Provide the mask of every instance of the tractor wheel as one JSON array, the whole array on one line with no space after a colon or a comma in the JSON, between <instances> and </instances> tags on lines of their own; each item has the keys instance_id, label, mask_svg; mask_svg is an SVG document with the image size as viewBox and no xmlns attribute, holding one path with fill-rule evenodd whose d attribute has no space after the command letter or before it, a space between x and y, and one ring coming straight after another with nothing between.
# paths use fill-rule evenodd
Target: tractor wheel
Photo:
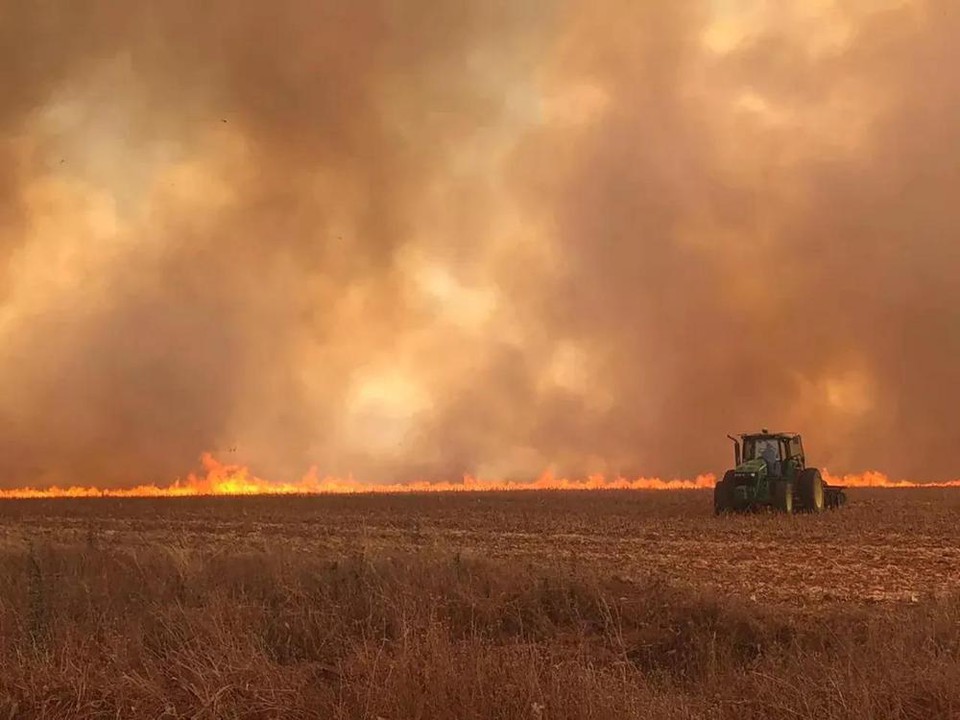
<instances>
[{"instance_id":1,"label":"tractor wheel","mask_svg":"<svg viewBox=\"0 0 960 720\"><path fill-rule=\"evenodd\" d=\"M791 482L787 481L780 481L775 483L773 495L774 495L774 506L777 511L787 514L792 514L794 509L793 502L793 486Z\"/></svg>"},{"instance_id":2,"label":"tractor wheel","mask_svg":"<svg viewBox=\"0 0 960 720\"><path fill-rule=\"evenodd\" d=\"M717 483L714 489L714 515L720 515L733 509L733 498L732 471L728 471L720 482Z\"/></svg>"},{"instance_id":3,"label":"tractor wheel","mask_svg":"<svg viewBox=\"0 0 960 720\"><path fill-rule=\"evenodd\" d=\"M803 509L809 512L819 513L823 511L826 503L823 480L820 471L812 468L807 468L800 474L799 481L799 492L800 502Z\"/></svg>"}]
</instances>

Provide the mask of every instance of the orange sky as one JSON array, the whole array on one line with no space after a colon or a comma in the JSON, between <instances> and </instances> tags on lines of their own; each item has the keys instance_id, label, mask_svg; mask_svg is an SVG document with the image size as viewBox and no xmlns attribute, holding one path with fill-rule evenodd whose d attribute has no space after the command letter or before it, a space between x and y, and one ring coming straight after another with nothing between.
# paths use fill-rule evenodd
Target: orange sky
<instances>
[{"instance_id":1,"label":"orange sky","mask_svg":"<svg viewBox=\"0 0 960 720\"><path fill-rule=\"evenodd\" d=\"M719 473L730 460L726 433L774 426L804 432L811 461L845 474L871 470L927 481L955 478L958 320L955 309L957 149L956 9L945 0L869 2L722 0L469 3L439 7L434 2L341 4L282 0L269 8L250 2L102 4L93 13L1 3L0 62L9 69L9 91L0 102L0 336L0 486L161 484L185 475L203 452L235 447L230 457L279 482L297 483L305 469L390 483L416 479L578 477L686 477Z\"/></svg>"}]
</instances>

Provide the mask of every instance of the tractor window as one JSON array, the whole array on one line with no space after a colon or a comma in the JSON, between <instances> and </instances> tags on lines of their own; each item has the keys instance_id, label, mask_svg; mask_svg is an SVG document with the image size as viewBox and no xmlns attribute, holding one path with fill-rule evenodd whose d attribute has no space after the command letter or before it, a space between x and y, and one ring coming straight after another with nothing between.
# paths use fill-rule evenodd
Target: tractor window
<instances>
[{"instance_id":1,"label":"tractor window","mask_svg":"<svg viewBox=\"0 0 960 720\"><path fill-rule=\"evenodd\" d=\"M769 462L773 462L779 460L781 455L778 440L775 438L752 438L746 440L744 444L744 460L765 459Z\"/></svg>"},{"instance_id":2,"label":"tractor window","mask_svg":"<svg viewBox=\"0 0 960 720\"><path fill-rule=\"evenodd\" d=\"M790 440L790 457L798 457L802 455L802 448L800 440L798 437L795 437Z\"/></svg>"}]
</instances>

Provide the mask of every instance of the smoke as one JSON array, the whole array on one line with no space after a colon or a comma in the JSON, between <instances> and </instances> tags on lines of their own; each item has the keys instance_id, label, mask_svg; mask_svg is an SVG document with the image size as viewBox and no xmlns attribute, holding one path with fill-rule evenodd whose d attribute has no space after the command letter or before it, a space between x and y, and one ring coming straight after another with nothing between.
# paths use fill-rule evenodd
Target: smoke
<instances>
[{"instance_id":1,"label":"smoke","mask_svg":"<svg viewBox=\"0 0 960 720\"><path fill-rule=\"evenodd\" d=\"M810 459L839 473L875 468L896 476L935 479L951 476L960 331L953 271L960 261L952 199L960 177L955 36L960 16L945 0L882 3L681 1L365 2L91 2L53 9L24 0L0 0L0 56L7 86L0 100L0 475L5 485L161 483L190 469L204 450L253 466L262 477L292 478L309 468L383 482L456 477L533 477L542 472L680 476L723 470L727 432L775 426L804 432Z\"/></svg>"}]
</instances>

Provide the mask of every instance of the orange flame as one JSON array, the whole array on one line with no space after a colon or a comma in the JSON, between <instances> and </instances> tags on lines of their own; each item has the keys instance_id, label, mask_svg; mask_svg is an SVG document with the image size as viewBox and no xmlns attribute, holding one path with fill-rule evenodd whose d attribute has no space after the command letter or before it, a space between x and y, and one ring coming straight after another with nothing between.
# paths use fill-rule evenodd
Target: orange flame
<instances>
[{"instance_id":1,"label":"orange flame","mask_svg":"<svg viewBox=\"0 0 960 720\"><path fill-rule=\"evenodd\" d=\"M584 479L557 478L551 473L545 473L535 480L526 482L515 482L482 479L466 476L459 482L417 482L386 484L367 484L351 478L321 477L315 468L297 482L273 482L257 477L246 466L221 463L208 453L201 458L205 475L192 474L167 486L145 485L120 489L103 489L92 487L54 487L46 489L28 488L0 490L0 499L29 498L233 496L240 495L347 494L538 490L644 489L657 490L710 489L716 483L713 475L702 475L690 480L664 480L653 478L623 479L609 479L602 475L592 475Z\"/></svg>"},{"instance_id":2,"label":"orange flame","mask_svg":"<svg viewBox=\"0 0 960 720\"><path fill-rule=\"evenodd\" d=\"M273 482L256 477L246 466L221 463L209 453L202 456L204 475L192 474L167 486L145 485L118 489L83 487L20 488L0 491L0 499L108 497L171 497L269 495L296 495L449 492L474 492L552 490L576 491L589 490L653 490L657 491L711 489L717 481L713 474L704 474L692 479L663 480L658 478L608 478L600 474L581 479L559 478L549 472L532 481L510 481L482 479L466 476L459 482L417 482L386 484L367 484L351 478L320 477L315 468L297 482ZM891 480L882 473L874 472L836 477L824 472L827 483L852 487L899 488L922 487L960 487L960 480L928 484Z\"/></svg>"},{"instance_id":3,"label":"orange flame","mask_svg":"<svg viewBox=\"0 0 960 720\"><path fill-rule=\"evenodd\" d=\"M833 476L824 470L823 477L829 484L857 488L937 488L960 487L960 479L942 482L922 483L904 480L893 480L883 473L871 471L860 474L851 474L840 476Z\"/></svg>"}]
</instances>

